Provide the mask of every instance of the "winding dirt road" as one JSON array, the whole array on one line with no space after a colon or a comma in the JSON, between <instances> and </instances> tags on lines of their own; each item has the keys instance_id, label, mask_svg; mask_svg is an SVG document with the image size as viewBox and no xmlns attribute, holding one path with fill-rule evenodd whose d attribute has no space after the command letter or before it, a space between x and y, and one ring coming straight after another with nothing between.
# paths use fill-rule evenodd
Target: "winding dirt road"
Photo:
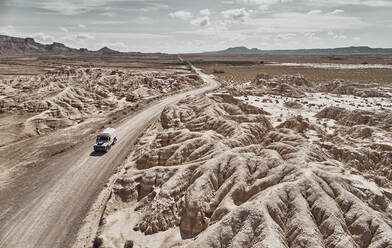
<instances>
[{"instance_id":1,"label":"winding dirt road","mask_svg":"<svg viewBox=\"0 0 392 248\"><path fill-rule=\"evenodd\" d=\"M83 220L91 205L103 187L105 182L112 174L116 167L124 161L131 145L145 128L150 123L159 115L165 106L174 103L188 95L197 95L216 88L218 84L213 78L196 70L207 84L205 87L169 97L131 117L117 127L119 141L108 153L102 156L92 156L92 141L63 154L52 161L50 166L39 172L41 174L34 177L46 180L37 180L36 189L29 191L29 195L17 196L24 200L14 208L9 218L0 223L0 247L14 248L43 247L69 247L74 239L78 230L82 224Z\"/></svg>"}]
</instances>

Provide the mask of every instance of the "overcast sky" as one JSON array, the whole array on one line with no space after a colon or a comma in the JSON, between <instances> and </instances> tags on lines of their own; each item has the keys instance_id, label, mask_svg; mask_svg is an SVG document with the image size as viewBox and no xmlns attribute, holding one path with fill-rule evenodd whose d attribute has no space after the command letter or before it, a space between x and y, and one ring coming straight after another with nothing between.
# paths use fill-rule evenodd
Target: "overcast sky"
<instances>
[{"instance_id":1,"label":"overcast sky","mask_svg":"<svg viewBox=\"0 0 392 248\"><path fill-rule=\"evenodd\" d=\"M57 41L76 48L84 47L95 50L105 46L122 51L163 52L175 53L208 51L224 49L229 47L240 46L254 47L262 49L323 48L357 45L366 45L374 47L392 47L392 0L0 0L0 34L23 37L34 37L38 42L49 43Z\"/></svg>"}]
</instances>

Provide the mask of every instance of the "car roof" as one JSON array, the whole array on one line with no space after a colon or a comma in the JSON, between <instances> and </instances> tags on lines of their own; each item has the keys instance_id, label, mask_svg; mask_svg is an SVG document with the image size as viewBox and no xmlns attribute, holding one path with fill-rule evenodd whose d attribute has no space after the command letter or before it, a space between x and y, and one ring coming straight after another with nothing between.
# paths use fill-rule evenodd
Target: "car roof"
<instances>
[{"instance_id":1,"label":"car roof","mask_svg":"<svg viewBox=\"0 0 392 248\"><path fill-rule=\"evenodd\" d=\"M97 136L98 137L110 137L110 134L104 133L102 133Z\"/></svg>"},{"instance_id":2,"label":"car roof","mask_svg":"<svg viewBox=\"0 0 392 248\"><path fill-rule=\"evenodd\" d=\"M111 135L114 133L115 133L115 129L113 128L107 128L100 134L104 134Z\"/></svg>"}]
</instances>

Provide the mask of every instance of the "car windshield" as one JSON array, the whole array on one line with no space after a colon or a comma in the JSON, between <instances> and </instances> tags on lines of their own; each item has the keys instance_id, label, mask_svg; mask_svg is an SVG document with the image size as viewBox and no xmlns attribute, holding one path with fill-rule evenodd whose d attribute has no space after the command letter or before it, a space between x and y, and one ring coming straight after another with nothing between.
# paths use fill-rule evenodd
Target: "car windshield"
<instances>
[{"instance_id":1,"label":"car windshield","mask_svg":"<svg viewBox=\"0 0 392 248\"><path fill-rule=\"evenodd\" d=\"M98 136L97 138L97 142L100 141L101 142L105 142L109 141L110 137L109 139L109 136Z\"/></svg>"}]
</instances>

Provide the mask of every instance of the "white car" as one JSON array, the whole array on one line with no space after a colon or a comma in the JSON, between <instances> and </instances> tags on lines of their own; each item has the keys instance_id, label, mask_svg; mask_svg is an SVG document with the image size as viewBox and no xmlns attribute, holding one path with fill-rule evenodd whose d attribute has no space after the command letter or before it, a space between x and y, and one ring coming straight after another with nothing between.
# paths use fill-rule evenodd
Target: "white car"
<instances>
[{"instance_id":1,"label":"white car","mask_svg":"<svg viewBox=\"0 0 392 248\"><path fill-rule=\"evenodd\" d=\"M95 145L94 146L94 151L97 152L107 152L111 147L111 146L115 144L117 140L117 137L116 132L114 128L106 128L102 133L97 136Z\"/></svg>"}]
</instances>

